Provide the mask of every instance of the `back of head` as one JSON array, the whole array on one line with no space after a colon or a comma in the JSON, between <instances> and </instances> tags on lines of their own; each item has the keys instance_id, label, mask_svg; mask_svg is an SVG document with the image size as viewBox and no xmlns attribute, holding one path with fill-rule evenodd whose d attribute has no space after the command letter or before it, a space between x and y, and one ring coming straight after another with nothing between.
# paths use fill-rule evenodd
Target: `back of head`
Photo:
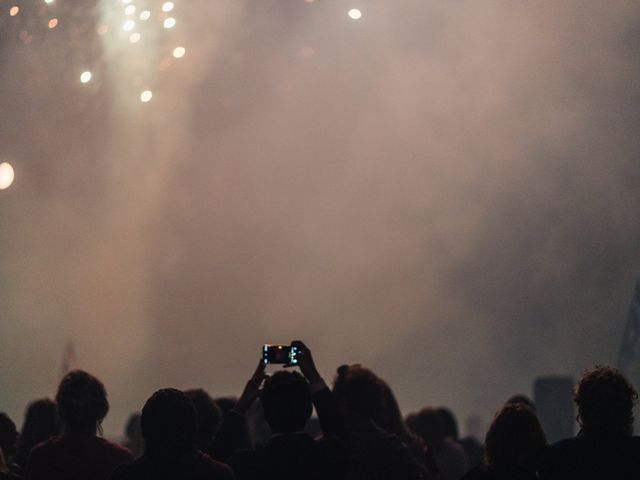
<instances>
[{"instance_id":1,"label":"back of head","mask_svg":"<svg viewBox=\"0 0 640 480\"><path fill-rule=\"evenodd\" d=\"M577 405L579 414L579 422L586 433L631 435L633 426L633 407L638 395L626 378L616 369L606 366L598 365L584 372L574 392L574 400Z\"/></svg>"},{"instance_id":2,"label":"back of head","mask_svg":"<svg viewBox=\"0 0 640 480\"><path fill-rule=\"evenodd\" d=\"M505 405L514 404L523 404L529 407L535 412L536 410L534 401L526 395L522 394L515 394L510 397L505 403Z\"/></svg>"},{"instance_id":3,"label":"back of head","mask_svg":"<svg viewBox=\"0 0 640 480\"><path fill-rule=\"evenodd\" d=\"M149 398L142 409L141 418L141 427L142 435L145 441L145 454L169 456L181 454L193 450L197 426L197 415L196 410L192 402L182 391L171 388L166 388L157 391Z\"/></svg>"},{"instance_id":4,"label":"back of head","mask_svg":"<svg viewBox=\"0 0 640 480\"><path fill-rule=\"evenodd\" d=\"M197 389L184 390L185 395L193 402L197 413L198 423L198 435L211 436L217 431L220 425L222 416L220 408L204 389L199 388Z\"/></svg>"},{"instance_id":5,"label":"back of head","mask_svg":"<svg viewBox=\"0 0 640 480\"><path fill-rule=\"evenodd\" d=\"M537 458L541 450L546 444L546 439L541 426L533 410L524 404L506 404L496 415L488 431L485 441L485 450L486 463L503 471L512 472L523 472L532 471L535 467Z\"/></svg>"},{"instance_id":6,"label":"back of head","mask_svg":"<svg viewBox=\"0 0 640 480\"><path fill-rule=\"evenodd\" d=\"M384 400L382 405L380 418L377 421L378 425L385 430L396 434L404 438L408 435L411 435L405 424L397 401L393 392L388 384L381 379L379 379L383 386Z\"/></svg>"},{"instance_id":7,"label":"back of head","mask_svg":"<svg viewBox=\"0 0 640 480\"><path fill-rule=\"evenodd\" d=\"M260 394L260 401L262 405L265 419L274 433L289 433L297 431L302 431L312 412L311 396L308 384L304 377L297 372L287 371L278 371L265 381L263 388Z\"/></svg>"},{"instance_id":8,"label":"back of head","mask_svg":"<svg viewBox=\"0 0 640 480\"><path fill-rule=\"evenodd\" d=\"M338 367L338 374L334 380L333 394L347 417L358 417L374 421L378 423L384 423L384 415L387 392L385 383L370 370L359 365L345 366Z\"/></svg>"},{"instance_id":9,"label":"back of head","mask_svg":"<svg viewBox=\"0 0 640 480\"><path fill-rule=\"evenodd\" d=\"M27 455L33 446L46 440L60 433L60 422L57 411L57 406L55 402L48 398L43 398L31 402L27 407L18 443L18 450Z\"/></svg>"},{"instance_id":10,"label":"back of head","mask_svg":"<svg viewBox=\"0 0 640 480\"><path fill-rule=\"evenodd\" d=\"M438 450L443 446L446 438L446 429L444 419L437 409L430 407L425 407L417 413L408 416L406 421L409 428L421 438L431 449Z\"/></svg>"},{"instance_id":11,"label":"back of head","mask_svg":"<svg viewBox=\"0 0 640 480\"><path fill-rule=\"evenodd\" d=\"M60 418L67 429L73 431L87 433L94 433L108 412L109 408L106 391L103 384L97 378L82 370L74 370L65 375L60 384L56 397L56 401Z\"/></svg>"},{"instance_id":12,"label":"back of head","mask_svg":"<svg viewBox=\"0 0 640 480\"><path fill-rule=\"evenodd\" d=\"M6 413L0 412L0 448L4 453L5 459L11 458L15 451L15 447L18 434L15 424Z\"/></svg>"},{"instance_id":13,"label":"back of head","mask_svg":"<svg viewBox=\"0 0 640 480\"><path fill-rule=\"evenodd\" d=\"M445 407L439 407L437 410L441 416L443 420L445 436L457 441L459 437L459 434L457 422L455 416L451 410Z\"/></svg>"}]
</instances>

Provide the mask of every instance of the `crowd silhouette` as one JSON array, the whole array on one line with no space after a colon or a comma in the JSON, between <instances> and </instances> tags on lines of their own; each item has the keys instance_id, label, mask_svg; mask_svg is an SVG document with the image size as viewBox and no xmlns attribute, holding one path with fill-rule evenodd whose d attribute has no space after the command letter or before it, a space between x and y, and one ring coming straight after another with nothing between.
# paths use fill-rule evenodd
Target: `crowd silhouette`
<instances>
[{"instance_id":1,"label":"crowd silhouette","mask_svg":"<svg viewBox=\"0 0 640 480\"><path fill-rule=\"evenodd\" d=\"M638 396L635 389L617 369L598 365L584 372L573 391L580 429L575 437L548 444L533 401L522 393L512 396L497 411L483 441L469 437L460 439L455 415L447 408L426 407L404 418L390 385L362 364L338 366L331 389L316 368L310 348L298 341L291 344L299 350L296 366L267 375L263 358L238 397L212 398L205 390L164 388L151 395L140 412L130 416L121 445L102 438L101 425L109 410L106 389L100 380L83 370L74 370L64 375L54 399L38 399L28 405L20 432L9 416L0 412L0 479L105 480L174 479L199 480L343 479L350 480L487 480L640 479L640 437L633 437L633 408Z\"/></svg>"}]
</instances>

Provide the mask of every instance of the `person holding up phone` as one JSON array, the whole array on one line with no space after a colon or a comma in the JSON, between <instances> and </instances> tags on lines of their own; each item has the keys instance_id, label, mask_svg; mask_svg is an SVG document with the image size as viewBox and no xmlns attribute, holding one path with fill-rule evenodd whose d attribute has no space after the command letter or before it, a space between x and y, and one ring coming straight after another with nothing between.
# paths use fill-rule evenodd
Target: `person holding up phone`
<instances>
[{"instance_id":1,"label":"person holding up phone","mask_svg":"<svg viewBox=\"0 0 640 480\"><path fill-rule=\"evenodd\" d=\"M230 464L234 470L238 480L298 478L313 479L338 479L344 477L347 460L347 448L345 427L332 393L318 372L309 348L300 341L294 341L289 348L272 348L273 355L269 355L269 349L263 348L263 354L255 371L247 383L235 407L226 417L215 439L217 458ZM240 438L245 414L257 398L261 402L265 418L272 431L272 435L264 446L252 450L243 445L234 444L236 438ZM313 406L315 406L323 434L323 439L314 439L303 430L311 415ZM279 362L285 366L298 366L302 374L291 370L280 370L270 376L265 373L266 365ZM295 352L295 361L291 361L291 351Z\"/></svg>"}]
</instances>

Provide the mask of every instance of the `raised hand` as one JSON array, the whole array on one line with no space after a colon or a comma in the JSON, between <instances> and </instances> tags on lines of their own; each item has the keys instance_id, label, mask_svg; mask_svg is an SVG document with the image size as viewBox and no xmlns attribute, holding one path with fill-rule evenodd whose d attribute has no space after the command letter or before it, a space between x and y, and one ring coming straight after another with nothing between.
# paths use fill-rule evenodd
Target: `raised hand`
<instances>
[{"instance_id":1,"label":"raised hand","mask_svg":"<svg viewBox=\"0 0 640 480\"><path fill-rule=\"evenodd\" d=\"M296 340L291 343L291 347L296 347L298 351L297 357L298 361L298 365L302 373L309 382L310 383L314 383L322 380L322 379L314 363L310 349L301 341Z\"/></svg>"},{"instance_id":2,"label":"raised hand","mask_svg":"<svg viewBox=\"0 0 640 480\"><path fill-rule=\"evenodd\" d=\"M259 395L260 387L264 379L269 376L265 373L265 365L262 359L260 359L259 363L254 373L247 383L239 399L234 408L234 411L242 415L244 415Z\"/></svg>"}]
</instances>

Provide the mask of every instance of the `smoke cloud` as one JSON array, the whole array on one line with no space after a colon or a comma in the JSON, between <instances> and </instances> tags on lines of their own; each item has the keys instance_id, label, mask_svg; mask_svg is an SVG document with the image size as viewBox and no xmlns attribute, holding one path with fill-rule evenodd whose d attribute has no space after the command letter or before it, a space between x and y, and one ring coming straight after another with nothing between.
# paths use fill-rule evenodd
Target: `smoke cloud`
<instances>
[{"instance_id":1,"label":"smoke cloud","mask_svg":"<svg viewBox=\"0 0 640 480\"><path fill-rule=\"evenodd\" d=\"M35 7L16 23L0 12L0 155L15 164L16 182L0 194L1 238L0 408L18 418L28 399L54 394L64 345L72 337L80 366L104 379L112 405L106 433L118 436L128 413L139 408L155 388L203 386L213 395L238 394L257 361L261 344L305 340L328 380L340 363L365 363L390 382L405 413L426 404L449 405L461 417L478 412L487 420L512 392L528 392L536 374L576 374L595 362L614 363L640 258L639 191L640 5L622 1L507 2L498 0L437 2L410 0L351 2L364 13L359 21L349 19L344 1L199 1L176 3L176 32L159 31L136 46L95 35L96 21L117 26L121 15L107 0L79 8L59 4L60 31L38 32ZM95 83L84 89L70 72L96 63ZM187 48L187 56L158 67L178 41ZM147 85L153 86L153 101L142 105L136 92ZM23 29L35 35L29 46L18 38Z\"/></svg>"}]
</instances>

